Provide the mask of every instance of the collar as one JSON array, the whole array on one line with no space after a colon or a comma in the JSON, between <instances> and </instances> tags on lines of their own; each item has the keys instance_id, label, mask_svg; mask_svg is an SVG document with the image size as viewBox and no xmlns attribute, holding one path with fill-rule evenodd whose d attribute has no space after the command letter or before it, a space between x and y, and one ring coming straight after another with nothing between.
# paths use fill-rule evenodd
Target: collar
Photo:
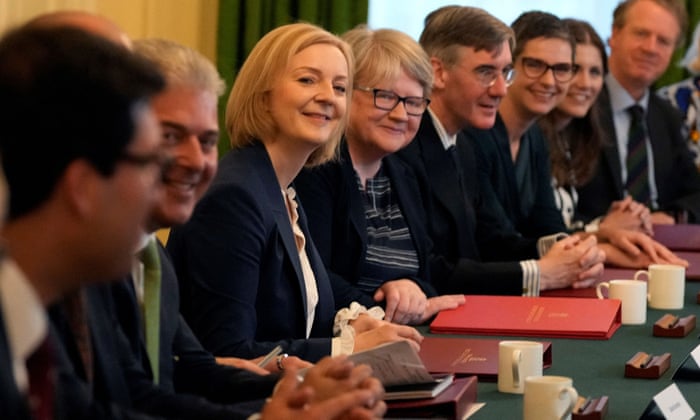
<instances>
[{"instance_id":1,"label":"collar","mask_svg":"<svg viewBox=\"0 0 700 420\"><path fill-rule=\"evenodd\" d=\"M136 252L136 254L137 254L144 250L149 243L150 242L154 240L157 240L155 232L150 232L152 233L144 233L140 239L139 242Z\"/></svg>"},{"instance_id":2,"label":"collar","mask_svg":"<svg viewBox=\"0 0 700 420\"><path fill-rule=\"evenodd\" d=\"M0 263L0 299L12 360L14 377L19 389L23 392L28 389L28 380L25 363L29 356L37 349L48 333L48 323L45 309L41 303L37 294L25 275L17 265L11 259L7 258Z\"/></svg>"},{"instance_id":3,"label":"collar","mask_svg":"<svg viewBox=\"0 0 700 420\"><path fill-rule=\"evenodd\" d=\"M456 145L456 140L457 134L450 136L448 134L436 115L432 111L428 106L427 111L432 121L436 131L442 143L445 150L452 146Z\"/></svg>"},{"instance_id":4,"label":"collar","mask_svg":"<svg viewBox=\"0 0 700 420\"><path fill-rule=\"evenodd\" d=\"M605 83L609 94L611 106L614 113L626 111L629 107L636 104L642 106L646 113L648 109L649 97L649 90L647 90L642 98L638 102L633 98L615 78L612 73L608 73L605 78Z\"/></svg>"}]
</instances>

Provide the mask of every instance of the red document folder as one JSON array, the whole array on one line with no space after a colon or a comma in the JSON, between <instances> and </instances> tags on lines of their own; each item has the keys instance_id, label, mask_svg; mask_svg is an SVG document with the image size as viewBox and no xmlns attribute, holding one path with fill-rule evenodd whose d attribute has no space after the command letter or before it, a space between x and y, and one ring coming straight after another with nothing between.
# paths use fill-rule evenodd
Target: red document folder
<instances>
[{"instance_id":1,"label":"red document folder","mask_svg":"<svg viewBox=\"0 0 700 420\"><path fill-rule=\"evenodd\" d=\"M467 295L464 304L457 308L440 312L430 326L431 332L480 335L551 337L593 339L609 339L621 324L620 300L554 297L485 296Z\"/></svg>"},{"instance_id":2,"label":"red document folder","mask_svg":"<svg viewBox=\"0 0 700 420\"><path fill-rule=\"evenodd\" d=\"M394 401L387 401L387 410L385 418L398 418L402 419L417 418L432 418L463 419L470 405L476 402L477 392L477 378L473 376L455 379L453 383L444 391L434 398Z\"/></svg>"},{"instance_id":3,"label":"red document folder","mask_svg":"<svg viewBox=\"0 0 700 420\"><path fill-rule=\"evenodd\" d=\"M461 338L453 338L426 336L421 343L419 355L428 371L432 373L453 373L459 376L476 375L480 381L493 381L497 380L498 365L499 339ZM552 363L552 348L550 342L546 341L543 343L543 368L549 368Z\"/></svg>"}]
</instances>

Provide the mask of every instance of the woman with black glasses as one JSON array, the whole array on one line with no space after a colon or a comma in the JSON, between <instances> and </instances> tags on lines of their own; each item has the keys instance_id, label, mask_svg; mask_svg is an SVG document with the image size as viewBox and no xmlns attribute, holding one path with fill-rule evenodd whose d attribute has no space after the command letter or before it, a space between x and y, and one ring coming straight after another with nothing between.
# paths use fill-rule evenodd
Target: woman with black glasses
<instances>
[{"instance_id":1,"label":"woman with black glasses","mask_svg":"<svg viewBox=\"0 0 700 420\"><path fill-rule=\"evenodd\" d=\"M431 247L427 234L417 183L410 170L392 154L409 144L417 132L422 115L427 109L432 82L432 70L428 57L416 42L402 32L386 29L373 31L360 26L342 37L350 44L356 57L354 94L350 105L349 118L339 159L316 168L306 169L296 178L295 185L309 217L309 228L330 275L337 308L357 301L368 307L380 302L384 305L387 320L403 324L420 324L442 309L456 306L464 300L462 296L433 297L437 294L430 283L428 261Z\"/></svg>"}]
</instances>

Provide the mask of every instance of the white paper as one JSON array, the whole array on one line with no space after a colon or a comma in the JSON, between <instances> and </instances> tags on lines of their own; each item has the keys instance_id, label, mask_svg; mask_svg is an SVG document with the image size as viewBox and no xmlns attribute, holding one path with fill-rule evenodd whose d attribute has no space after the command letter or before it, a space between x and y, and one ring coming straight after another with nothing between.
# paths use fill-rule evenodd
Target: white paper
<instances>
[{"instance_id":1,"label":"white paper","mask_svg":"<svg viewBox=\"0 0 700 420\"><path fill-rule=\"evenodd\" d=\"M384 386L421 383L433 381L434 379L427 370L417 352L405 341L398 341L379 346L349 355L348 358L356 364L366 364L372 367L374 376L378 378Z\"/></svg>"},{"instance_id":2,"label":"white paper","mask_svg":"<svg viewBox=\"0 0 700 420\"><path fill-rule=\"evenodd\" d=\"M691 355L693 358L697 366L700 366L700 345L698 345L691 353Z\"/></svg>"},{"instance_id":3,"label":"white paper","mask_svg":"<svg viewBox=\"0 0 700 420\"><path fill-rule=\"evenodd\" d=\"M694 417L695 413L688 403L675 383L673 383L656 395L653 399L667 420L687 420Z\"/></svg>"}]
</instances>

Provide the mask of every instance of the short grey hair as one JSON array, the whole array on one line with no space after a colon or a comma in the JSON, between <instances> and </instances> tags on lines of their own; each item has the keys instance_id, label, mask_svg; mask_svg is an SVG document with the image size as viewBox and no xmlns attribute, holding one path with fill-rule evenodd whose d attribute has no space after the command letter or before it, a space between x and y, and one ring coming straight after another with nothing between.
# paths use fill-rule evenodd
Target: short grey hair
<instances>
[{"instance_id":1,"label":"short grey hair","mask_svg":"<svg viewBox=\"0 0 700 420\"><path fill-rule=\"evenodd\" d=\"M225 83L212 62L200 53L193 49L172 41L157 38L135 40L133 44L135 53L140 56L154 63L164 76L168 87L179 86L192 87L213 93L218 97L224 93Z\"/></svg>"}]
</instances>

